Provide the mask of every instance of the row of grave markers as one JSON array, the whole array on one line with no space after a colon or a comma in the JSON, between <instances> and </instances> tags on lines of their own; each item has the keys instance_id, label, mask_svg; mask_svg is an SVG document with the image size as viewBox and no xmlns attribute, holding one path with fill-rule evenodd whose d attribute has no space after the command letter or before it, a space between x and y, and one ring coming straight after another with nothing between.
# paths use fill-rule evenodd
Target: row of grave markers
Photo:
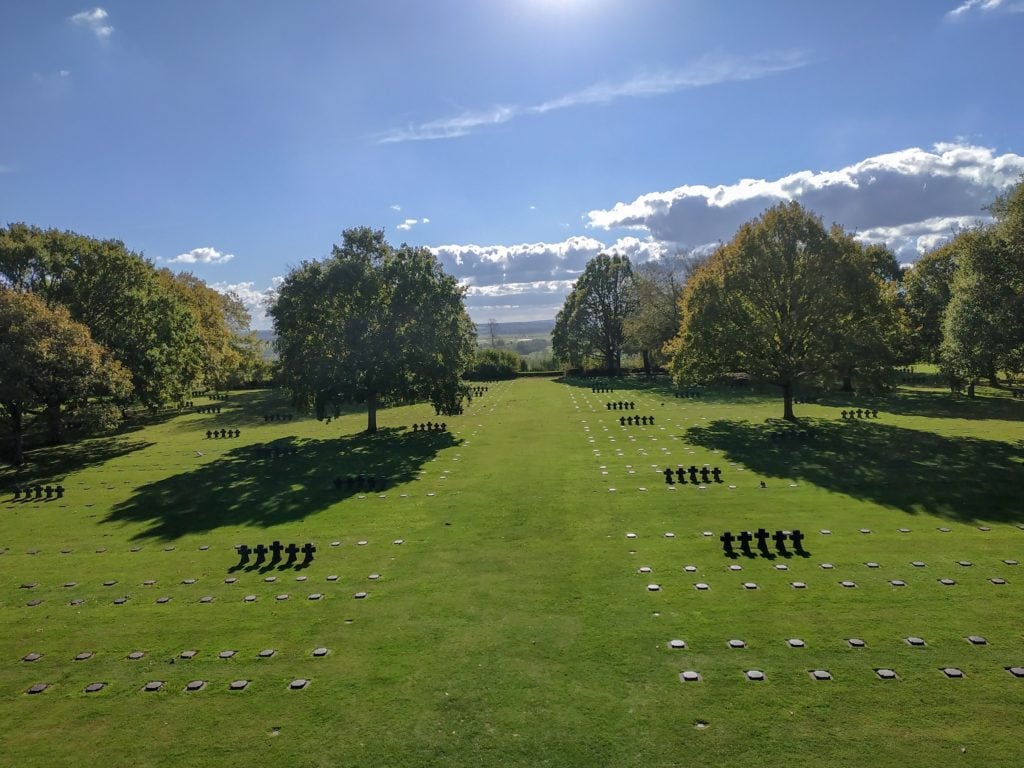
<instances>
[{"instance_id":1,"label":"row of grave markers","mask_svg":"<svg viewBox=\"0 0 1024 768\"><path fill-rule=\"evenodd\" d=\"M27 486L21 487L17 486L13 488L13 500L35 500L56 498L60 499L64 497L65 490L62 485L50 486L52 485L38 486Z\"/></svg>"},{"instance_id":2,"label":"row of grave markers","mask_svg":"<svg viewBox=\"0 0 1024 768\"><path fill-rule=\"evenodd\" d=\"M296 543L291 543L286 546L282 545L280 541L275 540L269 547L261 543L252 548L245 544L235 546L241 560L236 567L241 567L249 563L251 554L255 554L257 558L255 566L262 565L266 560L266 556L269 552L273 556L269 565L275 565L281 561L281 553L284 552L288 557L285 567L292 565L296 560L300 552L305 556L299 567L308 566L312 561L316 548L314 544L307 542L300 548Z\"/></svg>"},{"instance_id":3,"label":"row of grave markers","mask_svg":"<svg viewBox=\"0 0 1024 768\"><path fill-rule=\"evenodd\" d=\"M843 419L864 418L878 418L878 409L866 409L856 408L858 409L841 410L841 416Z\"/></svg>"},{"instance_id":4,"label":"row of grave markers","mask_svg":"<svg viewBox=\"0 0 1024 768\"><path fill-rule=\"evenodd\" d=\"M799 554L804 554L802 543L806 537L798 528L790 532L777 530L771 535L765 528L759 528L756 532L742 531L738 536L734 536L730 531L725 531L719 538L723 545L723 552L728 556L734 555L733 543L738 541L743 554L752 555L750 545L756 538L758 550L765 555L770 554L767 542L770 537L775 543L777 551L781 554L787 554L786 543L788 539L793 545L794 551Z\"/></svg>"},{"instance_id":5,"label":"row of grave markers","mask_svg":"<svg viewBox=\"0 0 1024 768\"><path fill-rule=\"evenodd\" d=\"M621 426L627 426L654 425L655 423L655 416L637 416L635 417L631 416L629 417L620 417L619 421Z\"/></svg>"},{"instance_id":6,"label":"row of grave markers","mask_svg":"<svg viewBox=\"0 0 1024 768\"><path fill-rule=\"evenodd\" d=\"M207 439L220 438L236 438L240 437L240 429L222 429L220 430L207 430L205 434Z\"/></svg>"},{"instance_id":7,"label":"row of grave markers","mask_svg":"<svg viewBox=\"0 0 1024 768\"><path fill-rule=\"evenodd\" d=\"M439 423L427 422L418 424L414 423L412 425L412 432L416 433L419 432L447 432L447 424L444 422Z\"/></svg>"},{"instance_id":8,"label":"row of grave markers","mask_svg":"<svg viewBox=\"0 0 1024 768\"><path fill-rule=\"evenodd\" d=\"M712 481L716 483L722 483L721 477L722 471L716 466L710 470L705 465L699 469L692 464L687 470L680 466L674 470L667 466L662 473L665 478L666 485L673 485L678 482L680 484L686 484L685 474L689 474L690 483L696 485L702 484L707 485ZM700 473L700 481L698 481L697 474Z\"/></svg>"}]
</instances>

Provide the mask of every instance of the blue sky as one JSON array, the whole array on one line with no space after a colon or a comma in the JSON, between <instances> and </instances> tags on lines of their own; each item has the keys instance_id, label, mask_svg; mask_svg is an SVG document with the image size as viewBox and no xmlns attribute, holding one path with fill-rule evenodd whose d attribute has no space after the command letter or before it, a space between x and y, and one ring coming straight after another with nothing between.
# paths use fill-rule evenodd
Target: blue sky
<instances>
[{"instance_id":1,"label":"blue sky","mask_svg":"<svg viewBox=\"0 0 1024 768\"><path fill-rule=\"evenodd\" d=\"M813 1L614 0L469 0L264 3L251 0L74 3L6 1L0 7L0 84L5 98L0 130L0 222L21 221L120 239L158 264L190 270L212 284L241 294L262 324L260 301L291 265L326 255L344 228L363 224L385 229L390 241L429 246L468 287L467 305L477 321L552 318L585 261L603 250L623 252L640 261L729 239L740 223L779 200L794 199L870 241L888 242L905 262L985 215L981 207L1024 174L1023 0Z\"/></svg>"}]
</instances>

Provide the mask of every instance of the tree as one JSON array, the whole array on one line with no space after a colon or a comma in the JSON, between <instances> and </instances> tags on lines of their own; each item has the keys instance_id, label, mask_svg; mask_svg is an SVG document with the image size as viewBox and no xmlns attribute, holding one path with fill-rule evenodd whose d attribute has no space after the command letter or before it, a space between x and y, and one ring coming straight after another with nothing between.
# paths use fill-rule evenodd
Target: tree
<instances>
[{"instance_id":1,"label":"tree","mask_svg":"<svg viewBox=\"0 0 1024 768\"><path fill-rule=\"evenodd\" d=\"M975 383L983 377L993 386L999 386L998 371L1018 373L1024 369L1024 252L1015 249L1001 234L997 227L975 230L958 236L959 261L950 286L950 299L943 315L940 355L942 366L953 378L968 382L971 393Z\"/></svg>"},{"instance_id":2,"label":"tree","mask_svg":"<svg viewBox=\"0 0 1024 768\"><path fill-rule=\"evenodd\" d=\"M683 286L696 262L684 255L669 259L645 262L634 269L632 286L634 310L624 319L624 329L627 349L641 354L646 375L650 377L653 367L662 364L667 359L662 350L678 331L680 322L679 301Z\"/></svg>"},{"instance_id":3,"label":"tree","mask_svg":"<svg viewBox=\"0 0 1024 768\"><path fill-rule=\"evenodd\" d=\"M0 408L12 436L11 455L14 463L19 464L24 460L23 438L27 426L26 416L45 416L50 442L59 442L62 438L62 408L86 404L90 398L105 396L123 397L131 387L129 373L110 356L106 349L92 340L88 328L72 320L69 312L63 307L48 307L38 296L2 288L0 292Z\"/></svg>"},{"instance_id":4,"label":"tree","mask_svg":"<svg viewBox=\"0 0 1024 768\"><path fill-rule=\"evenodd\" d=\"M943 317L951 295L951 285L958 261L958 254L963 241L960 236L921 257L904 275L904 298L911 336L910 345L915 359L933 362L938 361L943 334Z\"/></svg>"},{"instance_id":5,"label":"tree","mask_svg":"<svg viewBox=\"0 0 1024 768\"><path fill-rule=\"evenodd\" d=\"M858 301L848 284L854 277L866 292L872 273L862 248L837 226L828 231L818 218L794 202L771 207L756 219L743 225L731 241L718 249L692 276L682 293L680 331L670 344L673 374L677 381L715 377L731 372L743 372L775 383L782 389L784 419L795 420L792 406L794 387L803 382L823 381L837 370L845 331L851 327Z\"/></svg>"},{"instance_id":6,"label":"tree","mask_svg":"<svg viewBox=\"0 0 1024 768\"><path fill-rule=\"evenodd\" d=\"M625 340L624 324L627 316L634 310L636 300L632 292L633 272L628 256L600 254L588 262L557 316L552 338L555 355L577 368L593 357L599 358L603 368L609 375L617 375L621 366L621 356Z\"/></svg>"},{"instance_id":7,"label":"tree","mask_svg":"<svg viewBox=\"0 0 1024 768\"><path fill-rule=\"evenodd\" d=\"M871 388L880 388L890 380L898 351L904 347L906 324L902 317L899 304L899 279L902 275L894 254L884 246L872 245L865 248L850 249L842 265L843 273L839 276L844 292L835 298L837 305L835 312L842 320L841 339L836 351L836 363L842 391L853 391L854 378Z\"/></svg>"},{"instance_id":8,"label":"tree","mask_svg":"<svg viewBox=\"0 0 1024 768\"><path fill-rule=\"evenodd\" d=\"M518 354L509 350L488 349L476 350L473 368L466 373L467 378L479 380L498 380L515 378L516 374L522 367L522 361Z\"/></svg>"},{"instance_id":9,"label":"tree","mask_svg":"<svg viewBox=\"0 0 1024 768\"><path fill-rule=\"evenodd\" d=\"M196 385L206 388L225 389L252 381L262 362L263 343L250 330L251 316L238 296L232 293L220 293L190 273L173 273L166 269L159 272L160 280L168 290L176 294L191 313L198 338L199 370Z\"/></svg>"},{"instance_id":10,"label":"tree","mask_svg":"<svg viewBox=\"0 0 1024 768\"><path fill-rule=\"evenodd\" d=\"M23 224L12 224L0 231L0 286L37 295L50 307L65 306L74 320L88 327L93 340L101 344L130 371L135 395L146 405L154 408L164 402L183 399L200 372L199 339L194 316L180 297L160 280L154 266L116 240L98 240L71 232L44 230Z\"/></svg>"},{"instance_id":11,"label":"tree","mask_svg":"<svg viewBox=\"0 0 1024 768\"><path fill-rule=\"evenodd\" d=\"M487 321L487 323L490 341L490 345L493 349L496 345L497 325L497 321L492 318Z\"/></svg>"},{"instance_id":12,"label":"tree","mask_svg":"<svg viewBox=\"0 0 1024 768\"><path fill-rule=\"evenodd\" d=\"M377 408L391 403L427 399L443 414L457 413L469 391L461 376L474 360L475 329L463 306L464 290L442 268L430 250L403 245L396 250L385 241L383 232L363 227L344 231L341 246L334 246L328 260L304 262L286 277L270 310L276 332L281 378L297 407L314 410L321 418L330 406L349 401L365 403L368 411L367 432L377 431Z\"/></svg>"}]
</instances>

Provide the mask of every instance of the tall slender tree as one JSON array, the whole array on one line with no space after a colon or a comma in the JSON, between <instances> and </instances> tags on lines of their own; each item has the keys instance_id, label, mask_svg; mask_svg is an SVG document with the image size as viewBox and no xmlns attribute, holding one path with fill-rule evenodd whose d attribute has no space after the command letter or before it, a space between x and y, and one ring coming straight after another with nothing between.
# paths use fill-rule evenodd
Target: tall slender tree
<instances>
[{"instance_id":1,"label":"tall slender tree","mask_svg":"<svg viewBox=\"0 0 1024 768\"><path fill-rule=\"evenodd\" d=\"M632 289L633 272L631 263L627 256L600 254L588 262L557 316L552 338L555 355L575 366L593 358L599 359L603 369L610 375L617 375L621 367L621 358L625 340L625 320L636 307L636 298Z\"/></svg>"}]
</instances>

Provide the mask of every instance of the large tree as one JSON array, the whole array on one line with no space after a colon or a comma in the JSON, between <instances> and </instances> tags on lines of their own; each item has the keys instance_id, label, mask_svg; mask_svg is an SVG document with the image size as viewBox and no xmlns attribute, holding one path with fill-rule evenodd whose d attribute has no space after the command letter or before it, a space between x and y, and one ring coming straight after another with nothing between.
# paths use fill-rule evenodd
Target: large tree
<instances>
[{"instance_id":1,"label":"large tree","mask_svg":"<svg viewBox=\"0 0 1024 768\"><path fill-rule=\"evenodd\" d=\"M964 242L961 235L924 255L905 273L903 281L906 312L910 327L910 345L915 359L933 362L938 361L943 334L943 317L950 300L953 277L959 260L958 255Z\"/></svg>"},{"instance_id":2,"label":"large tree","mask_svg":"<svg viewBox=\"0 0 1024 768\"><path fill-rule=\"evenodd\" d=\"M334 246L329 259L304 262L287 275L270 310L276 332L280 374L297 407L314 410L322 417L330 407L353 401L367 404L367 432L377 431L377 408L391 403L427 399L443 414L457 413L469 391L461 376L474 360L475 329L464 308L464 290L446 273L429 249L405 246L394 248L385 241L383 232L360 227L344 231L342 244Z\"/></svg>"},{"instance_id":3,"label":"large tree","mask_svg":"<svg viewBox=\"0 0 1024 768\"><path fill-rule=\"evenodd\" d=\"M638 352L642 358L646 375L650 376L654 367L664 364L667 356L663 352L664 347L677 333L680 321L679 300L686 280L699 262L689 256L680 254L673 257L645 262L634 267L632 284L633 308L624 321L626 347L632 352Z\"/></svg>"},{"instance_id":4,"label":"large tree","mask_svg":"<svg viewBox=\"0 0 1024 768\"><path fill-rule=\"evenodd\" d=\"M175 274L165 269L159 272L160 280L168 290L176 294L192 314L198 339L199 367L197 386L224 389L250 382L261 368L263 344L250 329L251 316L240 298L232 293L222 293L208 286L205 282L188 272Z\"/></svg>"},{"instance_id":5,"label":"large tree","mask_svg":"<svg viewBox=\"0 0 1024 768\"><path fill-rule=\"evenodd\" d=\"M116 240L99 240L71 232L53 229L45 230L23 224L12 224L0 231L0 286L37 295L51 307L65 306L74 320L88 327L93 340L107 348L131 373L135 397L149 407L183 398L199 376L201 367L200 340L195 317L181 297L161 280L152 264Z\"/></svg>"},{"instance_id":6,"label":"large tree","mask_svg":"<svg viewBox=\"0 0 1024 768\"><path fill-rule=\"evenodd\" d=\"M23 462L23 438L27 425L27 416L45 417L50 442L59 442L62 438L62 408L85 405L89 399L104 396L122 397L131 389L128 372L91 338L88 328L72 320L69 312L61 306L49 307L36 295L0 288L0 410L11 436L11 458L17 465Z\"/></svg>"},{"instance_id":7,"label":"large tree","mask_svg":"<svg viewBox=\"0 0 1024 768\"><path fill-rule=\"evenodd\" d=\"M588 262L557 316L552 336L553 347L556 356L576 367L585 364L590 358L597 358L608 375L617 375L621 366L621 357L625 341L625 321L635 308L636 299L632 289L634 270L627 256L600 254Z\"/></svg>"},{"instance_id":8,"label":"large tree","mask_svg":"<svg viewBox=\"0 0 1024 768\"><path fill-rule=\"evenodd\" d=\"M804 382L822 382L839 370L845 334L858 328L856 323L863 314L858 308L875 285L871 261L853 238L837 227L826 229L820 219L794 202L771 207L756 219L743 225L731 241L719 248L692 276L682 294L680 331L671 344L673 373L677 381L711 378L731 372L743 372L779 385L783 396L783 417L794 421L793 402L794 387Z\"/></svg>"}]
</instances>

